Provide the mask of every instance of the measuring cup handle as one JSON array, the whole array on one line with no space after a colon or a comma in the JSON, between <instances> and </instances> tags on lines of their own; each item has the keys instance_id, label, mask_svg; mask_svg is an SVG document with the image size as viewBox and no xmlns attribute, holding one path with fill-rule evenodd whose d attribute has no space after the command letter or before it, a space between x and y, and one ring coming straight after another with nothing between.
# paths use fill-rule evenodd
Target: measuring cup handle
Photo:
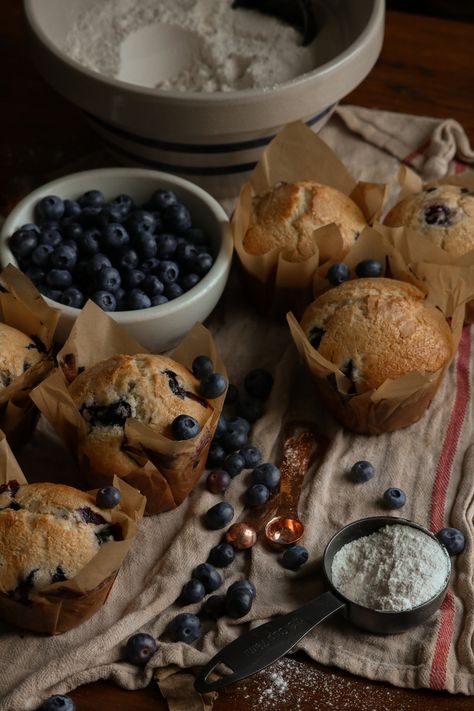
<instances>
[{"instance_id":1,"label":"measuring cup handle","mask_svg":"<svg viewBox=\"0 0 474 711\"><path fill-rule=\"evenodd\" d=\"M277 618L256 628L236 639L215 655L197 676L194 686L199 693L204 693L218 689L245 678L263 669L287 653L299 641L317 625L331 615L344 608L347 604L330 592L326 592L295 611ZM231 669L232 672L215 681L206 681L211 673L222 664Z\"/></svg>"}]
</instances>

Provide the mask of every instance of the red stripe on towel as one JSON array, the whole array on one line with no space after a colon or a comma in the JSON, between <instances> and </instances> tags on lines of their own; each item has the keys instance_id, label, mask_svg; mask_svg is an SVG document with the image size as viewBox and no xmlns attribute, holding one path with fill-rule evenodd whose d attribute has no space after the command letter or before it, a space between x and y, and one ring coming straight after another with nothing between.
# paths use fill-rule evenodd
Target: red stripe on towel
<instances>
[{"instance_id":1,"label":"red stripe on towel","mask_svg":"<svg viewBox=\"0 0 474 711\"><path fill-rule=\"evenodd\" d=\"M455 170L455 174L458 174L464 172L466 169L466 165L457 161L456 160L454 166Z\"/></svg>"},{"instance_id":2,"label":"red stripe on towel","mask_svg":"<svg viewBox=\"0 0 474 711\"><path fill-rule=\"evenodd\" d=\"M418 148L415 149L405 157L402 160L403 163L409 163L415 158L423 154L428 146L430 145L430 141L426 141L423 145Z\"/></svg>"},{"instance_id":3,"label":"red stripe on towel","mask_svg":"<svg viewBox=\"0 0 474 711\"><path fill-rule=\"evenodd\" d=\"M471 327L465 327L460 341L456 369L456 396L437 469L432 495L432 504L430 526L432 531L436 531L444 527L444 516L447 493L455 456L461 433L465 415L470 396L470 364L471 342ZM453 629L455 608L455 602L453 594L449 591L440 610L440 621L433 659L430 677L430 687L439 690L443 689L446 681L446 671Z\"/></svg>"}]
</instances>

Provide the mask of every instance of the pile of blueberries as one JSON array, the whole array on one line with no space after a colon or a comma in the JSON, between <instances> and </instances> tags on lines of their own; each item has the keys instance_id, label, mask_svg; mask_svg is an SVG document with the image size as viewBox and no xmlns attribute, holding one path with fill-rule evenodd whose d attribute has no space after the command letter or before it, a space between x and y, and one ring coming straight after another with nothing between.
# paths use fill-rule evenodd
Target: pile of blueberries
<instances>
[{"instance_id":1,"label":"pile of blueberries","mask_svg":"<svg viewBox=\"0 0 474 711\"><path fill-rule=\"evenodd\" d=\"M355 271L357 278L372 278L381 277L383 273L383 266L380 261L373 259L361 260L356 266ZM350 269L348 265L344 263L334 263L329 269L327 273L327 279L332 286L337 286L350 279Z\"/></svg>"},{"instance_id":2,"label":"pile of blueberries","mask_svg":"<svg viewBox=\"0 0 474 711\"><path fill-rule=\"evenodd\" d=\"M36 224L25 224L10 237L9 245L22 270L45 296L65 305L80 308L89 298L106 311L137 310L159 305L176 298L193 288L211 268L214 261L206 234L201 228L193 226L190 212L171 190L159 189L153 193L147 203L138 208L130 196L122 194L107 202L101 190L89 190L75 201L52 195L42 198L35 207Z\"/></svg>"}]
</instances>

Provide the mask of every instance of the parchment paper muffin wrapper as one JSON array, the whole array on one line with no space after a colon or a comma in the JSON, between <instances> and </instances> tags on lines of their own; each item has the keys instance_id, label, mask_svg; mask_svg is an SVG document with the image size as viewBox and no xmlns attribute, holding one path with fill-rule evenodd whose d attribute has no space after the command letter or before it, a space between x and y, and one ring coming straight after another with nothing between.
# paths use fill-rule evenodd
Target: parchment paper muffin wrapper
<instances>
[{"instance_id":1,"label":"parchment paper muffin wrapper","mask_svg":"<svg viewBox=\"0 0 474 711\"><path fill-rule=\"evenodd\" d=\"M112 482L113 472L98 471L83 452L81 445L87 434L87 426L69 394L67 386L82 370L114 355L148 353L146 349L133 339L112 319L92 302L88 302L77 319L68 339L57 356L61 369L56 369L32 394L33 400L55 429L79 464L80 471L88 485L101 487ZM205 466L208 449L216 428L226 394L209 402L209 415L198 436L190 440L180 441L171 440L149 426L131 418L125 422L123 449L136 464L132 472L124 477L125 481L139 489L147 498L146 515L155 514L172 509L179 505L195 486ZM213 361L216 372L226 373L210 333L202 324L196 324L174 352L173 358L190 370L193 359L198 355L208 355Z\"/></svg>"},{"instance_id":2,"label":"parchment paper muffin wrapper","mask_svg":"<svg viewBox=\"0 0 474 711\"><path fill-rule=\"evenodd\" d=\"M243 240L248 228L253 196L264 194L280 181L291 183L303 180L311 180L328 185L351 197L359 207L370 224L380 216L388 187L383 184L356 182L329 146L302 122L295 122L285 127L268 145L248 181L243 186L231 222L235 248L243 269L243 274L255 304L263 312L272 316L283 317L290 308L299 314L312 299L312 285L315 272L320 264L320 252L325 255L324 260L339 261L344 254L342 237L335 224L322 227L314 231L315 254L303 262L288 261L286 252L274 249L262 255L251 255L244 249Z\"/></svg>"},{"instance_id":3,"label":"parchment paper muffin wrapper","mask_svg":"<svg viewBox=\"0 0 474 711\"><path fill-rule=\"evenodd\" d=\"M324 358L310 343L294 315L289 312L287 319L294 342L303 360L313 376L319 395L336 417L347 428L360 434L379 434L409 426L420 419L432 401L455 355L462 332L466 302L474 296L474 270L452 266L440 271L438 264L422 263L406 263L403 258L385 238L374 230L367 228L344 260L351 268L361 260L375 257L386 263L389 276L412 283L425 293L427 300L439 308L448 320L452 334L453 344L451 357L444 367L435 373L429 374L414 372L395 379L388 379L376 389L360 394L349 394L352 383L334 364Z\"/></svg>"},{"instance_id":4,"label":"parchment paper muffin wrapper","mask_svg":"<svg viewBox=\"0 0 474 711\"><path fill-rule=\"evenodd\" d=\"M87 621L105 602L111 589L119 569L133 542L137 531L136 522L142 518L145 506L145 498L137 490L115 476L112 482L121 492L121 499L118 507L104 512L104 518L109 519L111 524L119 526L122 532L123 540L107 542L83 569L72 579L51 585L41 591L31 595L27 603L20 602L12 598L0 587L0 617L9 623L37 633L55 635L63 633ZM0 431L0 486L13 480L23 485L28 483L10 449L4 433ZM96 490L88 492L95 502Z\"/></svg>"},{"instance_id":5,"label":"parchment paper muffin wrapper","mask_svg":"<svg viewBox=\"0 0 474 711\"><path fill-rule=\"evenodd\" d=\"M418 275L426 263L438 265L444 273L447 267L455 266L465 273L465 280L470 280L474 265L474 250L457 257L450 254L430 241L427 237L415 230L403 227L390 227L377 221L374 225L378 232L382 234L397 251L414 274ZM420 177L406 166L401 166L396 173L395 180L399 186L399 192L396 198L396 202L430 187L445 184L466 188L474 193L474 171L465 171L456 175L449 176L427 183L423 183ZM470 301L466 305L465 323L474 323L474 301ZM445 278L449 280L449 273Z\"/></svg>"},{"instance_id":6,"label":"parchment paper muffin wrapper","mask_svg":"<svg viewBox=\"0 0 474 711\"><path fill-rule=\"evenodd\" d=\"M44 359L31 367L23 374L13 380L10 385L0 391L0 428L4 431L12 447L19 447L29 436L37 423L38 411L29 397L30 391L44 379L53 367L52 349L54 335L60 314L59 310L50 308L42 298L40 293L28 278L13 265L8 265L0 275L0 288L4 290L0 294L0 320L6 324L17 329L44 346Z\"/></svg>"}]
</instances>

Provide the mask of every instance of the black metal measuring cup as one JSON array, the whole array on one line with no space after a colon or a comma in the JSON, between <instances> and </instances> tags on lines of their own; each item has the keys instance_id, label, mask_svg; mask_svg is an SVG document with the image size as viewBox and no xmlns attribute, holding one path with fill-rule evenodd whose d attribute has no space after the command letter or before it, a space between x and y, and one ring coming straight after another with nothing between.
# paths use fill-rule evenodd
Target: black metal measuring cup
<instances>
[{"instance_id":1,"label":"black metal measuring cup","mask_svg":"<svg viewBox=\"0 0 474 711\"><path fill-rule=\"evenodd\" d=\"M422 526L406 519L386 516L364 518L349 524L337 532L330 540L325 549L323 557L323 571L329 590L298 609L262 625L241 636L217 653L201 671L194 682L197 692L204 693L218 689L245 678L265 668L287 653L316 626L335 613L342 612L351 623L366 631L378 634L392 634L401 632L424 622L436 612L442 603L448 587L451 569L450 559L446 550L433 534ZM419 606L403 611L383 611L371 609L358 604L343 596L333 585L331 572L334 556L347 543L375 532L385 525L408 525L418 529L436 541L446 557L447 573L443 587L434 597ZM210 674L226 670L224 676L213 681L207 681Z\"/></svg>"}]
</instances>

